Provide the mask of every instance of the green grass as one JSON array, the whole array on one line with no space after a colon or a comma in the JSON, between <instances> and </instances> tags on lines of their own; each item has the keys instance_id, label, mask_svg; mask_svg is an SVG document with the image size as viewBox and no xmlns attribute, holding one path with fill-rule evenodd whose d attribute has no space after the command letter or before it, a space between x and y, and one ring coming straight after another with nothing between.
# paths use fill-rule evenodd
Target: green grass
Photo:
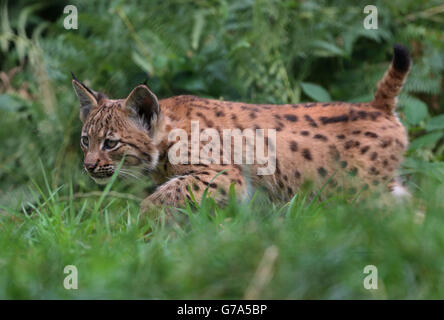
<instances>
[{"instance_id":1,"label":"green grass","mask_svg":"<svg viewBox=\"0 0 444 320\"><path fill-rule=\"evenodd\" d=\"M297 194L289 204L272 205L260 195L248 203L241 203L232 197L226 206L218 207L210 197L194 209L190 206L177 210L170 210L170 219L160 212L161 219L156 222L148 217L139 215L138 202L115 197L117 193L108 193L111 184L105 188L102 196L76 197L70 184L53 189L48 182L41 186L34 186L34 200L29 202L26 208L3 209L0 218L0 298L40 299L45 298L78 298L223 299L231 298L298 299L401 299L444 298L444 288L442 280L444 234L442 230L444 202L442 198L443 186L438 184L419 187L411 203L398 204L376 197L353 203L341 196L319 201L302 194ZM379 275L378 290L366 290L363 286L364 275L363 270L366 265L377 265ZM62 286L65 275L63 270L66 265L75 265L78 269L78 290L67 290ZM417 212L420 207L427 213L424 222L417 223Z\"/></svg>"}]
</instances>

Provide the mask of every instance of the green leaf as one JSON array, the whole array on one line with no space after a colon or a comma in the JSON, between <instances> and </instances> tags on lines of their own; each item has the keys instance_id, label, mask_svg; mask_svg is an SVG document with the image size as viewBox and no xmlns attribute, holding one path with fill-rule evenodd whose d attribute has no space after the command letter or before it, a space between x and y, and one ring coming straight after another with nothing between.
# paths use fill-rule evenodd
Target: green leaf
<instances>
[{"instance_id":1,"label":"green leaf","mask_svg":"<svg viewBox=\"0 0 444 320\"><path fill-rule=\"evenodd\" d=\"M436 179L441 182L444 178L444 162L437 162L433 163L425 161L419 159L407 158L403 161L402 170L403 174L419 173L423 174L433 179Z\"/></svg>"},{"instance_id":2,"label":"green leaf","mask_svg":"<svg viewBox=\"0 0 444 320\"><path fill-rule=\"evenodd\" d=\"M6 2L2 2L1 6L2 6L0 11L1 19L1 24L0 29L2 37L0 37L0 46L2 50L2 51L7 52L8 50L9 42L13 36L13 30L11 29L8 14L7 6L7 2L5 1Z\"/></svg>"},{"instance_id":3,"label":"green leaf","mask_svg":"<svg viewBox=\"0 0 444 320\"><path fill-rule=\"evenodd\" d=\"M419 124L419 123L429 116L428 112L427 105L422 101L416 98L408 96L402 99L401 100L401 101L404 106L403 110L407 120L410 124L415 125Z\"/></svg>"},{"instance_id":4,"label":"green leaf","mask_svg":"<svg viewBox=\"0 0 444 320\"><path fill-rule=\"evenodd\" d=\"M191 37L191 46L193 50L197 49L199 45L199 41L205 24L205 15L203 11L199 11L195 14L194 18L195 22L194 23L193 29Z\"/></svg>"},{"instance_id":5,"label":"green leaf","mask_svg":"<svg viewBox=\"0 0 444 320\"><path fill-rule=\"evenodd\" d=\"M438 141L438 140L442 138L444 134L444 132L432 132L420 137L416 139L412 142L411 143L409 147L410 150L415 150L417 149L426 147L433 148L434 146Z\"/></svg>"},{"instance_id":6,"label":"green leaf","mask_svg":"<svg viewBox=\"0 0 444 320\"><path fill-rule=\"evenodd\" d=\"M360 95L362 96L355 97L349 100L350 103L358 103L372 101L374 94L366 94L364 95Z\"/></svg>"},{"instance_id":7,"label":"green leaf","mask_svg":"<svg viewBox=\"0 0 444 320\"><path fill-rule=\"evenodd\" d=\"M316 101L321 102L326 102L331 101L331 99L330 95L323 87L313 83L303 82L300 83L300 84L305 94Z\"/></svg>"},{"instance_id":8,"label":"green leaf","mask_svg":"<svg viewBox=\"0 0 444 320\"><path fill-rule=\"evenodd\" d=\"M175 83L179 88L187 90L191 92L194 92L203 91L206 89L206 85L204 81L201 79L197 77L189 77L191 78L182 79L178 81Z\"/></svg>"},{"instance_id":9,"label":"green leaf","mask_svg":"<svg viewBox=\"0 0 444 320\"><path fill-rule=\"evenodd\" d=\"M428 122L426 124L426 130L428 131L444 129L444 114L442 114L429 119Z\"/></svg>"},{"instance_id":10,"label":"green leaf","mask_svg":"<svg viewBox=\"0 0 444 320\"><path fill-rule=\"evenodd\" d=\"M19 108L25 104L25 102L19 98L15 96L8 94L4 94L0 95L0 110L15 111L19 110L17 109Z\"/></svg>"},{"instance_id":11,"label":"green leaf","mask_svg":"<svg viewBox=\"0 0 444 320\"><path fill-rule=\"evenodd\" d=\"M153 74L153 67L151 63L145 58L135 51L133 51L132 54L132 58L135 64L137 65L144 71L151 75Z\"/></svg>"},{"instance_id":12,"label":"green leaf","mask_svg":"<svg viewBox=\"0 0 444 320\"><path fill-rule=\"evenodd\" d=\"M330 42L329 42L321 40L320 41L316 41L314 42L315 50L315 54L318 56L326 57L339 56L346 56L347 54L345 50L341 48Z\"/></svg>"}]
</instances>

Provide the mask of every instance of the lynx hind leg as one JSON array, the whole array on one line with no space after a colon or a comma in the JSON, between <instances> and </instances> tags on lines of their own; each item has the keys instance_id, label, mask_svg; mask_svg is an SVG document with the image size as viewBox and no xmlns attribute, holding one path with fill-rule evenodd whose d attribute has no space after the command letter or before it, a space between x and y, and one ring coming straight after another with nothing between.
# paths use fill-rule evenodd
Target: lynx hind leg
<instances>
[{"instance_id":1,"label":"lynx hind leg","mask_svg":"<svg viewBox=\"0 0 444 320\"><path fill-rule=\"evenodd\" d=\"M207 168L203 170L194 171L190 173L178 176L159 186L154 193L141 202L141 212L153 211L154 208L167 205L175 207L183 205L186 199L192 201L190 190L198 204L200 202L204 193L207 189L207 194L213 197L218 202L225 202L228 198L228 193L230 185L234 183L237 194L242 195L245 193L246 185L244 179L239 173L232 170L228 170L217 176L218 171Z\"/></svg>"}]
</instances>

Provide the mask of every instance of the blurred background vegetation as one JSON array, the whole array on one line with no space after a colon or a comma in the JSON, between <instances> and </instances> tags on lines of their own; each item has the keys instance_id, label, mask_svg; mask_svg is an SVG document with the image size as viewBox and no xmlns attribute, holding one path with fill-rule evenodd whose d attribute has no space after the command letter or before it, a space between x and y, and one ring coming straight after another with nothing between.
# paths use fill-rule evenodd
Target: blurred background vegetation
<instances>
[{"instance_id":1,"label":"blurred background vegetation","mask_svg":"<svg viewBox=\"0 0 444 320\"><path fill-rule=\"evenodd\" d=\"M50 1L18 0L0 3L0 206L17 209L34 198L28 187L45 185L44 172L48 173L49 191L68 184L74 190L60 189L63 194L101 190L81 172L82 157L79 145L80 121L77 101L71 85L71 72L94 89L105 93L114 98L124 98L133 87L147 79L149 87L161 98L182 94L190 94L221 99L261 103L296 103L306 101L368 101L372 98L375 87L390 63L393 43L402 43L409 48L414 63L399 102L399 116L408 129L411 141L402 172L411 189L416 190L427 180L440 185L444 179L444 5L441 0L408 0L374 1L378 9L378 30L363 29L364 9L369 1L285 0L226 0L74 1ZM78 30L65 30L63 8L70 3L78 8ZM119 182L116 189L142 197L144 188L151 185L147 180L143 186Z\"/></svg>"},{"instance_id":2,"label":"blurred background vegetation","mask_svg":"<svg viewBox=\"0 0 444 320\"><path fill-rule=\"evenodd\" d=\"M378 30L363 29L365 1L305 1L240 0L236 1L215 0L187 1L180 0L127 2L123 1L54 1L50 3L19 0L2 3L0 34L0 135L2 142L0 157L0 202L14 200L27 189L29 178L40 179L39 158L51 171L54 185L73 179L79 182L77 188L91 187L88 180L80 176L80 163L78 104L72 91L70 71L95 89L106 93L115 98L125 97L132 88L147 79L150 87L161 98L184 93L230 100L263 103L293 103L315 100L369 101L377 84L390 62L393 43L404 43L411 51L413 67L400 99L399 114L409 133L412 141L404 167L406 173L430 172L430 162L443 161L444 97L443 93L444 51L444 6L440 0L417 1L413 0L375 1L378 11ZM74 4L78 10L78 30L65 30L63 8L68 4Z\"/></svg>"},{"instance_id":3,"label":"blurred background vegetation","mask_svg":"<svg viewBox=\"0 0 444 320\"><path fill-rule=\"evenodd\" d=\"M22 0L2 3L0 38L0 122L2 145L0 156L0 199L17 199L16 195L26 190L26 182L32 177L38 180L41 173L38 164L40 158L51 171L55 185L71 179L80 180L79 189L85 186L87 180L77 176L80 172L78 104L72 91L70 70L95 89L106 93L115 98L125 97L132 88L147 79L150 87L161 98L184 93L233 100L262 103L295 103L313 100L369 101L377 83L390 62L393 43L404 43L411 51L413 67L400 100L400 117L409 130L412 141L404 168L411 174L419 170L429 172L426 162L443 160L444 98L443 92L444 52L444 6L441 1L375 1L378 11L378 30L363 29L365 1L310 1L273 1L265 0L213 1L153 0L127 3L123 1L56 1L49 3ZM78 10L78 30L65 30L63 8L68 4L75 4Z\"/></svg>"}]
</instances>

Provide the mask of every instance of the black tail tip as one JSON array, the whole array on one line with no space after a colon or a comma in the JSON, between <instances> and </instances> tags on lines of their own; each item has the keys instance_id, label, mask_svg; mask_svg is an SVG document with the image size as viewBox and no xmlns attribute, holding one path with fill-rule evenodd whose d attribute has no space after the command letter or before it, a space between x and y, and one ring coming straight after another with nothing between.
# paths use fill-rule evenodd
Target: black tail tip
<instances>
[{"instance_id":1,"label":"black tail tip","mask_svg":"<svg viewBox=\"0 0 444 320\"><path fill-rule=\"evenodd\" d=\"M409 70L410 66L410 60L409 53L406 47L400 44L395 44L393 48L394 50L393 65L396 70L402 72L406 72Z\"/></svg>"},{"instance_id":2,"label":"black tail tip","mask_svg":"<svg viewBox=\"0 0 444 320\"><path fill-rule=\"evenodd\" d=\"M78 81L78 80L75 76L73 72L71 70L72 79Z\"/></svg>"}]
</instances>

